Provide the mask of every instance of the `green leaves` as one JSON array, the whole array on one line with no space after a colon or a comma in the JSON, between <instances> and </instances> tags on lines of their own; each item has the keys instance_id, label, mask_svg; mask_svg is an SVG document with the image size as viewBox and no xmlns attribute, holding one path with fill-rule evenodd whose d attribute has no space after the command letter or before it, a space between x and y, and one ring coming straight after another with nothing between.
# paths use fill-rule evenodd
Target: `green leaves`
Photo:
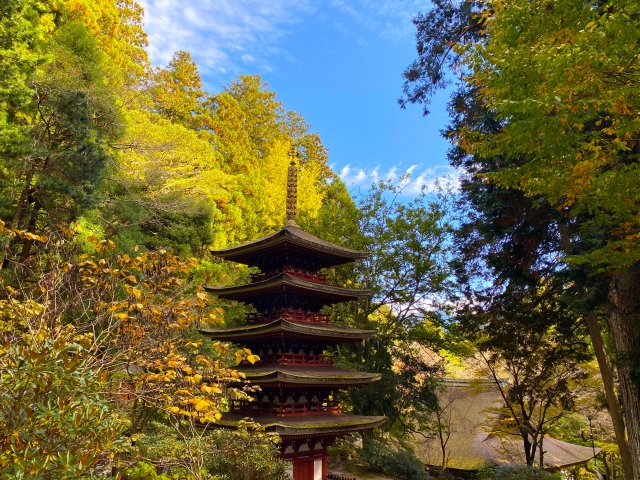
<instances>
[{"instance_id":1,"label":"green leaves","mask_svg":"<svg viewBox=\"0 0 640 480\"><path fill-rule=\"evenodd\" d=\"M88 478L100 455L111 450L122 441L120 435L127 423L113 413L104 395L106 384L91 367L91 353L73 340L75 330L67 328L58 334L45 330L25 336L24 340L0 346L0 370L4 373L0 377L0 471L4 477L37 479L59 478L63 479Z\"/></svg>"},{"instance_id":2,"label":"green leaves","mask_svg":"<svg viewBox=\"0 0 640 480\"><path fill-rule=\"evenodd\" d=\"M484 107L493 112L502 124L499 133L462 129L456 140L468 153L486 158L501 155L519 159L521 163L486 176L488 180L505 187L519 189L531 196L542 195L558 209L570 209L574 216L585 214L591 217L583 223L585 229L605 226L609 238L604 246L588 255L578 256L571 261L593 264L602 271L623 269L640 260L639 250L640 211L631 198L638 198L637 134L640 130L640 120L635 113L640 107L636 96L638 65L636 59L640 51L637 39L640 34L637 20L637 3L629 0L598 8L586 8L580 0L565 0L547 8L540 2L492 2L486 7L493 12L484 35L486 40L468 49L461 60L471 72L466 81L477 86Z\"/></svg>"}]
</instances>

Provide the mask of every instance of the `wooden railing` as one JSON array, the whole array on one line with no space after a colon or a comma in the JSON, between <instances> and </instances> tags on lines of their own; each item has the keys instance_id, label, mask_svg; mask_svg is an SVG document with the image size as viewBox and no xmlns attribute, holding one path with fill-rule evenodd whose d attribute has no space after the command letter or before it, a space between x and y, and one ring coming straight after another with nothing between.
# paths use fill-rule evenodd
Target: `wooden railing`
<instances>
[{"instance_id":1,"label":"wooden railing","mask_svg":"<svg viewBox=\"0 0 640 480\"><path fill-rule=\"evenodd\" d=\"M251 282L254 283L270 279L282 273L286 273L296 278L311 282L323 284L327 284L327 279L326 275L302 269L286 266L284 268L263 273L255 274L251 274Z\"/></svg>"},{"instance_id":2,"label":"wooden railing","mask_svg":"<svg viewBox=\"0 0 640 480\"><path fill-rule=\"evenodd\" d=\"M267 313L250 313L246 314L247 323L258 323L269 322L281 319L290 321L303 322L329 323L330 319L330 315L316 312L305 312L304 310L286 309L282 309Z\"/></svg>"},{"instance_id":3,"label":"wooden railing","mask_svg":"<svg viewBox=\"0 0 640 480\"><path fill-rule=\"evenodd\" d=\"M341 408L338 401L291 403L248 402L237 402L232 402L230 406L230 411L233 412L251 414L262 414L282 416L322 415L326 414L341 413Z\"/></svg>"},{"instance_id":4,"label":"wooden railing","mask_svg":"<svg viewBox=\"0 0 640 480\"><path fill-rule=\"evenodd\" d=\"M292 365L315 366L334 366L334 357L331 355L317 355L295 354L264 354L260 356L260 360L256 365L262 364L263 365L271 365L275 364L282 365Z\"/></svg>"}]
</instances>

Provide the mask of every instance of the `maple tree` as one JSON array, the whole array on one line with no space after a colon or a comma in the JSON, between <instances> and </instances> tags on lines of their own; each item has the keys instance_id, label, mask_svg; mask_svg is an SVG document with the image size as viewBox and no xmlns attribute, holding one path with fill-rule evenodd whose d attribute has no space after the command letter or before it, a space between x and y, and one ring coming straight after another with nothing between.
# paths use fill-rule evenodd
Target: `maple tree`
<instances>
[{"instance_id":1,"label":"maple tree","mask_svg":"<svg viewBox=\"0 0 640 480\"><path fill-rule=\"evenodd\" d=\"M135 1L13 0L0 4L0 212L2 253L0 379L4 402L0 417L0 470L17 478L81 478L93 475L98 461L113 455L116 469L128 468L141 460L167 462L150 454L155 447L172 443L175 456L168 463L180 478L208 478L232 464L239 474L281 479L284 468L271 444L275 439L250 425L229 437L202 431L201 426L217 420L229 401L248 398L243 388L228 387L243 377L227 365L259 359L248 351L202 340L196 329L204 322L222 322L222 311L199 291L203 282L213 276L223 280L242 274L210 261L205 251L211 245L226 245L253 238L282 224L286 186L277 170L288 163L292 143L298 146L301 184L307 193L300 209L312 217L317 214L331 173L324 146L299 114L286 111L259 77L243 77L215 96L204 91L197 67L187 52L177 52L166 68L150 68L144 47L148 44L142 25L143 10ZM157 422L174 432L154 437ZM146 440L147 450L134 448L131 439ZM238 460L222 459L232 449Z\"/></svg>"},{"instance_id":2,"label":"maple tree","mask_svg":"<svg viewBox=\"0 0 640 480\"><path fill-rule=\"evenodd\" d=\"M69 456L52 463L49 468L78 463L77 451L87 455L77 466L79 474L92 468L101 453L124 441L119 434L126 428L128 436L144 433L150 420L160 412L174 419L187 419L199 425L217 420L227 400L249 398L242 389L226 387L226 383L239 381L243 375L225 366L230 360L255 362L258 358L245 348L230 352L228 346L219 343L205 344L195 331L198 325L221 322L221 310L205 301L205 294L194 290L198 284L188 281L198 263L195 259L183 260L163 250L130 255L117 253L113 242L89 237L92 253L74 254L75 247L69 232L65 236L37 237L31 233L3 228L4 236L35 236L36 253L28 260L29 284L22 284L23 272L5 272L3 279L2 324L4 335L2 353L3 367L12 371L21 357L29 359L24 375L10 374L1 376L7 391L15 394L14 400L5 404L8 412L1 422L4 441L11 442L13 455L35 463L33 468L44 468L48 463L29 441L11 441L16 412L35 402L44 402L50 413L77 423L82 418L68 414L65 405L78 407L77 416L95 399L96 404L84 413L82 428L104 429L104 437L85 436L83 442L73 443L73 437L53 424L46 433L47 441L69 452ZM70 403L63 395L71 395L76 382L87 382L87 403L82 399ZM26 433L38 429L37 416L28 416L19 430ZM46 385L59 385L61 404L51 404ZM77 363L60 363L75 347L79 351ZM50 374L39 377L45 383L27 382L30 377L42 374L52 368ZM119 422L110 412L115 406L121 412Z\"/></svg>"}]
</instances>

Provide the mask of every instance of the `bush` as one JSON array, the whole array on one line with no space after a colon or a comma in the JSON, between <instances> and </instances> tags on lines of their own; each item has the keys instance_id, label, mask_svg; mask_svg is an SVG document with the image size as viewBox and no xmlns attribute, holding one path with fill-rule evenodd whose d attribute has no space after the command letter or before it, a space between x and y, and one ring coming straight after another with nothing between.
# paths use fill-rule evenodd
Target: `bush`
<instances>
[{"instance_id":1,"label":"bush","mask_svg":"<svg viewBox=\"0 0 640 480\"><path fill-rule=\"evenodd\" d=\"M562 480L563 478L562 474L558 473L551 473L543 469L530 467L523 465L502 465L496 467L494 470L493 480Z\"/></svg>"},{"instance_id":2,"label":"bush","mask_svg":"<svg viewBox=\"0 0 640 480\"><path fill-rule=\"evenodd\" d=\"M155 422L151 425L149 433L138 437L135 447L138 453L137 457L160 466L171 478L190 479L245 480L289 480L286 471L286 463L279 459L279 450L273 442L272 436L263 432L257 425L248 422L236 430L214 429L205 432L198 427L194 428L187 422L183 421L180 425L172 426ZM127 471L133 479L153 479L153 474L146 464L138 463L135 468Z\"/></svg>"},{"instance_id":3,"label":"bush","mask_svg":"<svg viewBox=\"0 0 640 480\"><path fill-rule=\"evenodd\" d=\"M391 475L400 480L430 480L431 478L428 474L423 463L410 451L405 450L397 451L391 449L377 442L373 442L371 446L365 448L360 451L361 455L372 469L379 471L385 474Z\"/></svg>"},{"instance_id":4,"label":"bush","mask_svg":"<svg viewBox=\"0 0 640 480\"><path fill-rule=\"evenodd\" d=\"M13 342L0 345L0 477L16 479L76 479L90 476L101 454L109 452L121 441L121 431L125 425L111 411L101 392L105 390L104 382L89 365L90 355L82 345L76 342L71 327L54 336L46 330L24 335L21 339L15 338Z\"/></svg>"}]
</instances>

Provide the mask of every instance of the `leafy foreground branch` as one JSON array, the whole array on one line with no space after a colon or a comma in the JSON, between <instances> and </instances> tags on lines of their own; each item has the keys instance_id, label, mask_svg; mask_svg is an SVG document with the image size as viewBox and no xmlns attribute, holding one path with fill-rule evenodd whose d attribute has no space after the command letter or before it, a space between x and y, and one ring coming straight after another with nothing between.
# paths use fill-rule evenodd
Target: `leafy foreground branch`
<instances>
[{"instance_id":1,"label":"leafy foreground branch","mask_svg":"<svg viewBox=\"0 0 640 480\"><path fill-rule=\"evenodd\" d=\"M205 267L194 259L183 260L165 251L117 254L112 242L89 238L92 253L83 253L68 234L33 237L35 254L15 269L3 271L0 305L0 470L2 478L61 479L91 478L106 468L129 473L130 478L154 478L157 468L179 479L237 478L284 479L284 463L279 460L273 438L251 423L234 433L205 430L203 426L218 419L230 399L246 399L246 390L227 386L232 381L237 382L243 376L226 365L258 359L247 350L230 351L227 345L202 341L197 332L198 324L220 322L220 309L205 302L197 273ZM2 229L6 241L20 239L24 232Z\"/></svg>"}]
</instances>

